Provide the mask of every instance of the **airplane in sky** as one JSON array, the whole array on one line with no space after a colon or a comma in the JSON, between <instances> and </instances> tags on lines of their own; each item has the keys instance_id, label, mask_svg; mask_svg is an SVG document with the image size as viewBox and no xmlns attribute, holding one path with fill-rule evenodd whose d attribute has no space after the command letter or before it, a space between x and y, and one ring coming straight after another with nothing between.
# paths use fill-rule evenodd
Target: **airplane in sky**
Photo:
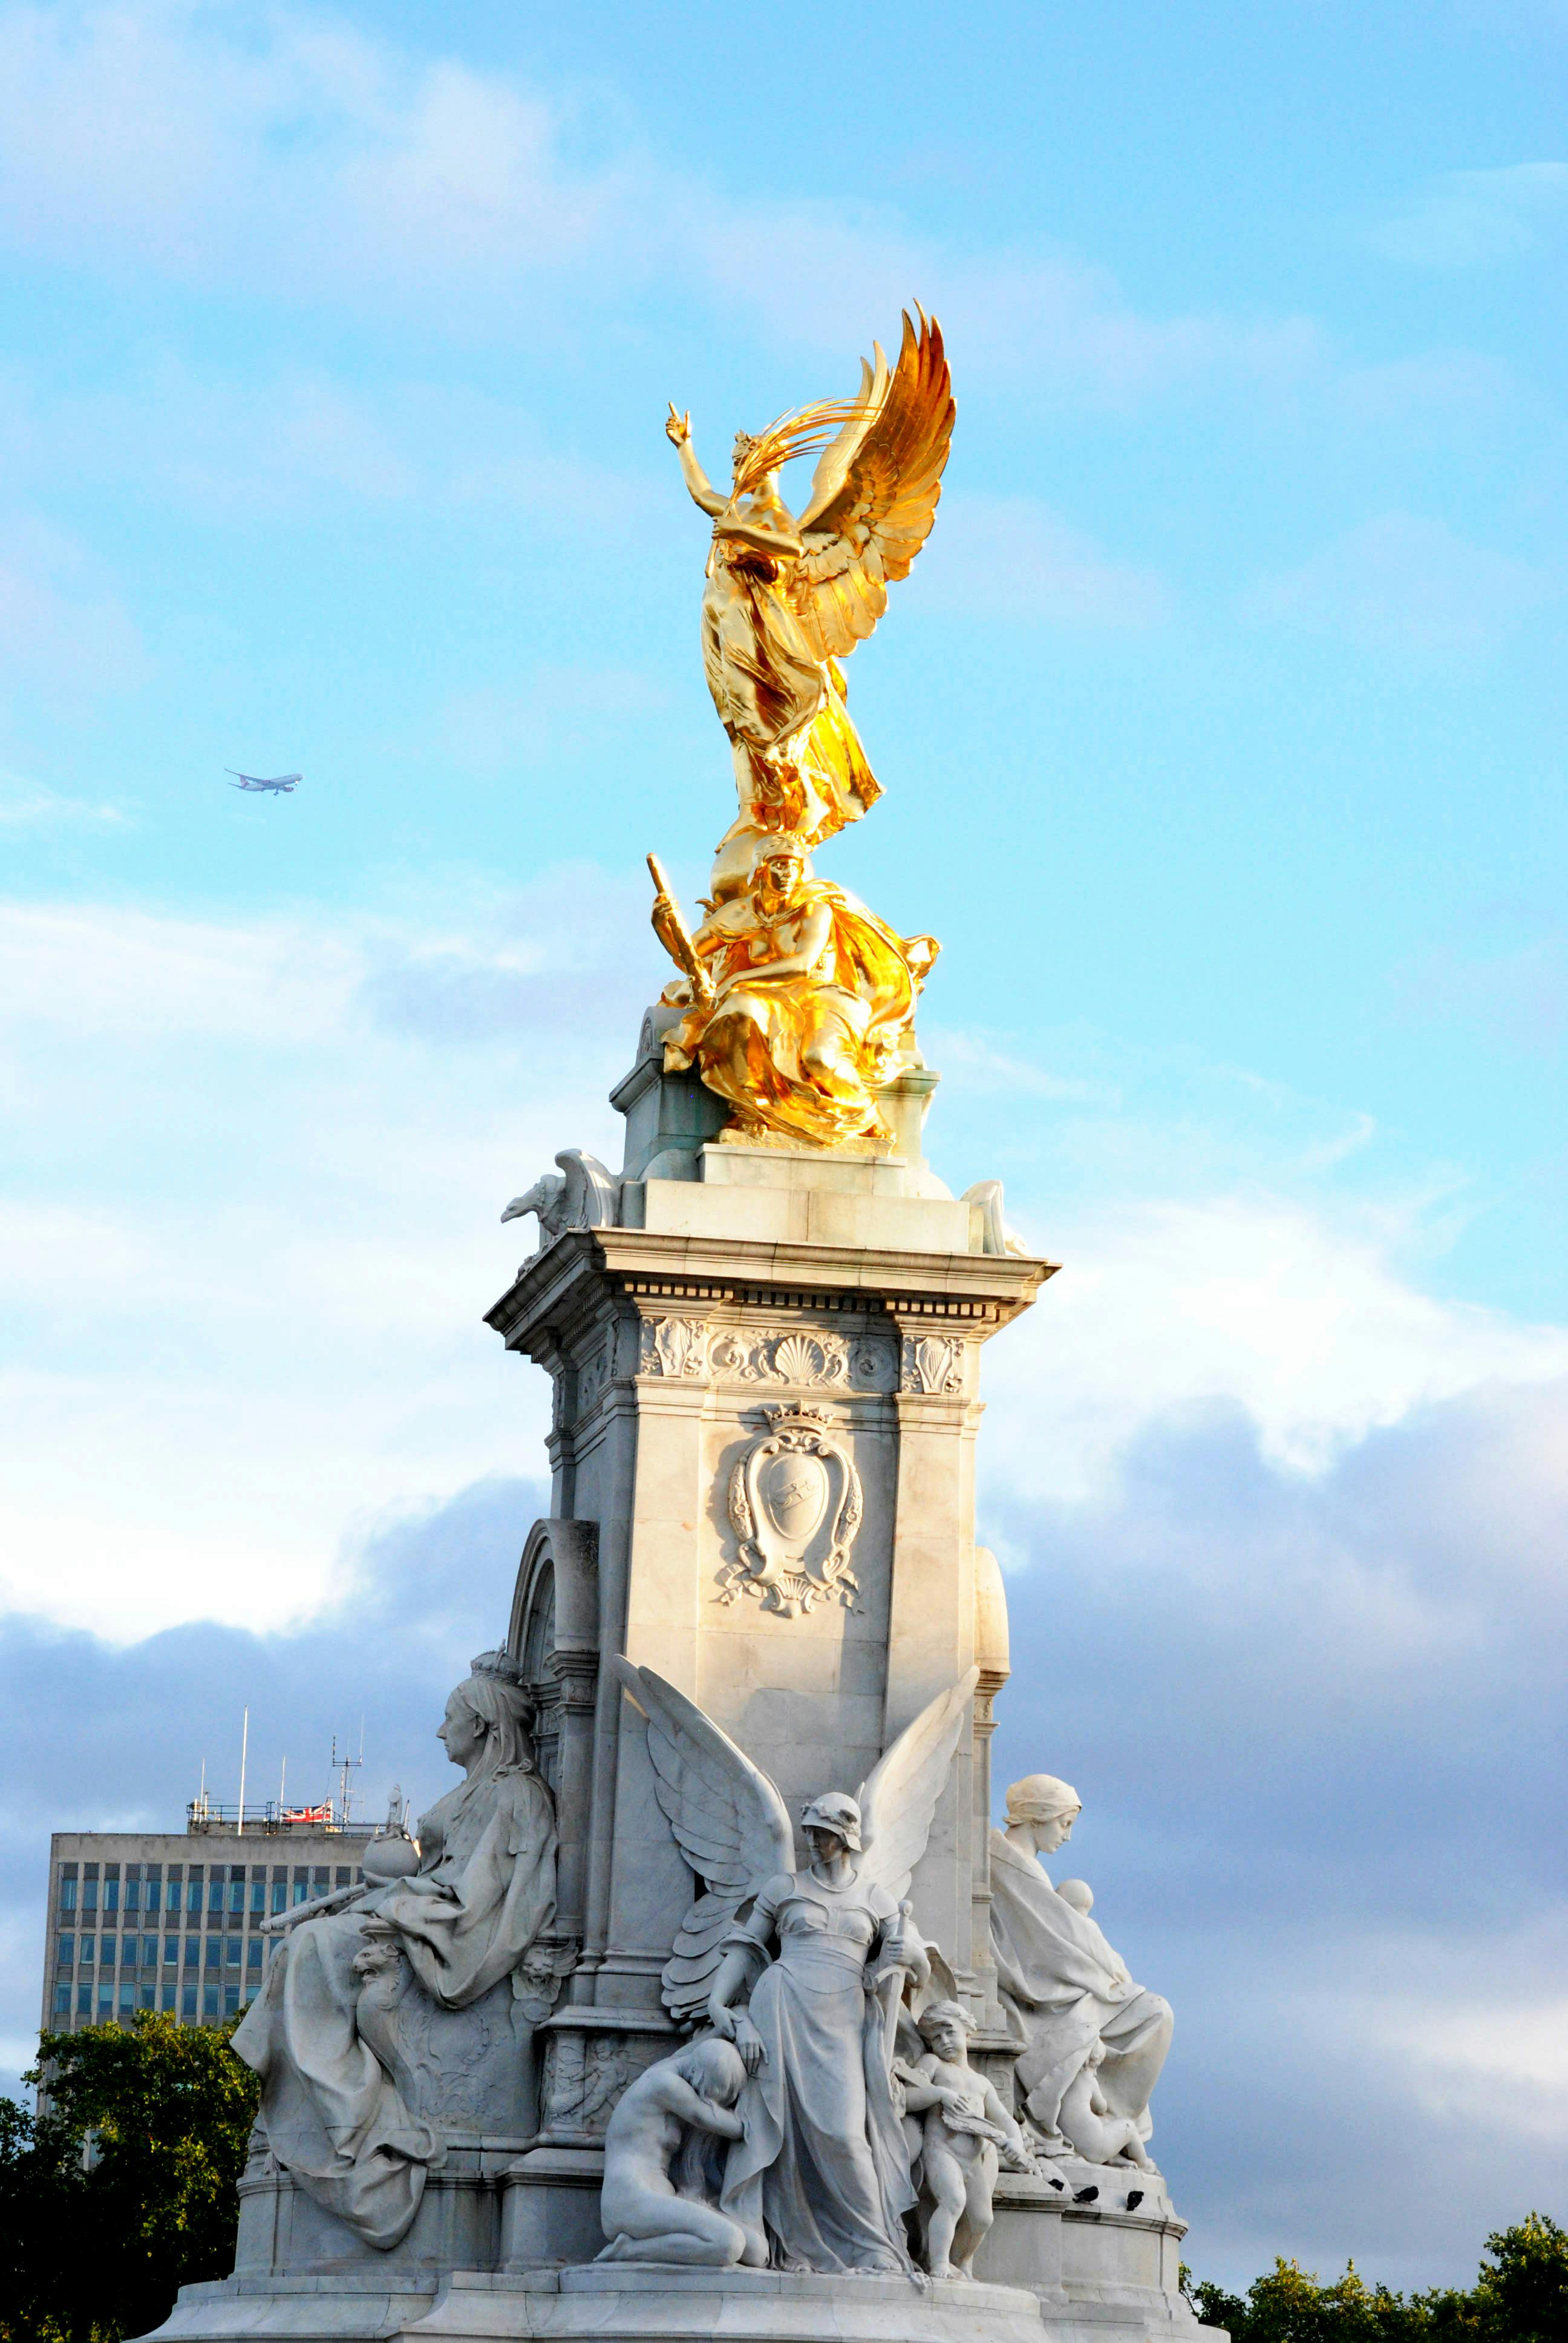
<instances>
[{"instance_id":1,"label":"airplane in sky","mask_svg":"<svg viewBox=\"0 0 1568 2343\"><path fill-rule=\"evenodd\" d=\"M292 792L302 779L302 774L297 773L269 779L249 776L236 772L236 769L225 769L228 772L235 775L230 785L242 790L256 792L268 792L276 795Z\"/></svg>"}]
</instances>

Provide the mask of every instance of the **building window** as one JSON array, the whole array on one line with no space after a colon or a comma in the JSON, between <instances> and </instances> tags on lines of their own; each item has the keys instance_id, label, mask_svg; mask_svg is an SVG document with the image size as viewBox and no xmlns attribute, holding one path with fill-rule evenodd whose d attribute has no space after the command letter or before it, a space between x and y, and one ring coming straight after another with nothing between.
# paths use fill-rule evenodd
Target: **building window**
<instances>
[{"instance_id":1,"label":"building window","mask_svg":"<svg viewBox=\"0 0 1568 2343\"><path fill-rule=\"evenodd\" d=\"M266 1910L266 1885L264 1878L258 1875L251 1883L249 1896L249 1910L254 1916L264 1916Z\"/></svg>"},{"instance_id":2,"label":"building window","mask_svg":"<svg viewBox=\"0 0 1568 2343\"><path fill-rule=\"evenodd\" d=\"M62 1934L57 1939L56 1967L68 1970L74 1964L75 1951L75 1936L70 1934Z\"/></svg>"},{"instance_id":3,"label":"building window","mask_svg":"<svg viewBox=\"0 0 1568 2343\"><path fill-rule=\"evenodd\" d=\"M91 1966L95 1959L95 1937L87 1935L81 1939L81 1966Z\"/></svg>"},{"instance_id":4,"label":"building window","mask_svg":"<svg viewBox=\"0 0 1568 2343\"><path fill-rule=\"evenodd\" d=\"M114 1936L106 1934L101 1937L101 1966L106 1967L114 1966L116 1958L116 1940Z\"/></svg>"},{"instance_id":5,"label":"building window","mask_svg":"<svg viewBox=\"0 0 1568 2343\"><path fill-rule=\"evenodd\" d=\"M177 1936L168 1936L164 1938L163 1958L166 1966L177 1966L180 1953L180 1940Z\"/></svg>"},{"instance_id":6,"label":"building window","mask_svg":"<svg viewBox=\"0 0 1568 2343\"><path fill-rule=\"evenodd\" d=\"M141 1958L143 1966L156 1966L158 1958L158 1942L156 1936L148 1936L142 1940Z\"/></svg>"},{"instance_id":7,"label":"building window","mask_svg":"<svg viewBox=\"0 0 1568 2343\"><path fill-rule=\"evenodd\" d=\"M136 2005L136 1986L130 1980L121 1982L119 1989L119 2008L124 2015L133 2012Z\"/></svg>"},{"instance_id":8,"label":"building window","mask_svg":"<svg viewBox=\"0 0 1568 2343\"><path fill-rule=\"evenodd\" d=\"M136 1865L126 1865L125 1908L129 1912L140 1911L141 1906L141 1866Z\"/></svg>"},{"instance_id":9,"label":"building window","mask_svg":"<svg viewBox=\"0 0 1568 2343\"><path fill-rule=\"evenodd\" d=\"M218 2016L219 1990L216 1985L209 1985L203 1987L203 2007L204 2016L210 2019Z\"/></svg>"},{"instance_id":10,"label":"building window","mask_svg":"<svg viewBox=\"0 0 1568 2343\"><path fill-rule=\"evenodd\" d=\"M241 1941L237 1938L230 1938L226 1941L226 1966L232 1969L237 1969L241 1963Z\"/></svg>"},{"instance_id":11,"label":"building window","mask_svg":"<svg viewBox=\"0 0 1568 2343\"><path fill-rule=\"evenodd\" d=\"M296 1906L303 1904L310 1899L310 1890L307 1876L303 1874L297 1874L293 1885L292 1899Z\"/></svg>"},{"instance_id":12,"label":"building window","mask_svg":"<svg viewBox=\"0 0 1568 2343\"><path fill-rule=\"evenodd\" d=\"M181 2015L184 2019L194 2020L197 2014L197 1990L194 1985L186 1985L181 1990Z\"/></svg>"},{"instance_id":13,"label":"building window","mask_svg":"<svg viewBox=\"0 0 1568 2343\"><path fill-rule=\"evenodd\" d=\"M252 1938L249 1942L246 1954L246 1963L247 1970L259 1972L263 1965L264 1950L263 1941L259 1938Z\"/></svg>"},{"instance_id":14,"label":"building window","mask_svg":"<svg viewBox=\"0 0 1568 2343\"><path fill-rule=\"evenodd\" d=\"M146 1866L146 1908L150 1914L160 1910L162 1881L162 1865L152 1864Z\"/></svg>"},{"instance_id":15,"label":"building window","mask_svg":"<svg viewBox=\"0 0 1568 2343\"><path fill-rule=\"evenodd\" d=\"M314 1884L316 1894L320 1895L327 1893L330 1885L328 1869L325 1866L317 1866L314 1871Z\"/></svg>"},{"instance_id":16,"label":"building window","mask_svg":"<svg viewBox=\"0 0 1568 2343\"><path fill-rule=\"evenodd\" d=\"M84 1866L82 1909L85 1912L95 1913L97 1908L98 1885L95 1866Z\"/></svg>"},{"instance_id":17,"label":"building window","mask_svg":"<svg viewBox=\"0 0 1568 2343\"><path fill-rule=\"evenodd\" d=\"M224 1996L225 2015L231 2016L237 2014L239 2004L239 1989L237 1986L229 1986L225 1987Z\"/></svg>"},{"instance_id":18,"label":"building window","mask_svg":"<svg viewBox=\"0 0 1568 2343\"><path fill-rule=\"evenodd\" d=\"M104 1867L104 1908L106 1912L117 1912L119 1902L119 1865L106 1864Z\"/></svg>"},{"instance_id":19,"label":"building window","mask_svg":"<svg viewBox=\"0 0 1568 2343\"><path fill-rule=\"evenodd\" d=\"M173 1983L165 1983L161 1988L161 2008L163 2013L171 2015L175 2012L176 1988Z\"/></svg>"},{"instance_id":20,"label":"building window","mask_svg":"<svg viewBox=\"0 0 1568 2343\"><path fill-rule=\"evenodd\" d=\"M66 2016L70 2014L72 2003L72 1990L68 1981L56 1986L55 1996L55 2013L56 2016Z\"/></svg>"},{"instance_id":21,"label":"building window","mask_svg":"<svg viewBox=\"0 0 1568 2343\"><path fill-rule=\"evenodd\" d=\"M350 1867L340 1866L336 1868L334 1884L338 1889L351 1885L352 1875Z\"/></svg>"},{"instance_id":22,"label":"building window","mask_svg":"<svg viewBox=\"0 0 1568 2343\"><path fill-rule=\"evenodd\" d=\"M59 1908L62 1913L74 1912L77 1906L78 1884L75 1865L63 1866L59 1887Z\"/></svg>"},{"instance_id":23,"label":"building window","mask_svg":"<svg viewBox=\"0 0 1568 2343\"><path fill-rule=\"evenodd\" d=\"M112 2016L114 2006L114 1989L112 1984L100 1982L97 1993L97 2013L101 2021L106 2021Z\"/></svg>"},{"instance_id":24,"label":"building window","mask_svg":"<svg viewBox=\"0 0 1568 2343\"><path fill-rule=\"evenodd\" d=\"M76 1996L76 2010L78 2015L90 2016L92 2005L92 1986L90 1982L78 1983Z\"/></svg>"},{"instance_id":25,"label":"building window","mask_svg":"<svg viewBox=\"0 0 1568 2343\"><path fill-rule=\"evenodd\" d=\"M217 1875L216 1868L208 1885L208 1912L223 1910L225 1884Z\"/></svg>"},{"instance_id":26,"label":"building window","mask_svg":"<svg viewBox=\"0 0 1568 2343\"><path fill-rule=\"evenodd\" d=\"M245 1907L245 1885L243 1875L230 1880L227 1908L231 1914L242 1914Z\"/></svg>"},{"instance_id":27,"label":"building window","mask_svg":"<svg viewBox=\"0 0 1568 2343\"><path fill-rule=\"evenodd\" d=\"M185 1947L184 1951L185 1966L188 1968L195 1968L199 1965L201 1939L194 1936L187 1936L185 1939Z\"/></svg>"},{"instance_id":28,"label":"building window","mask_svg":"<svg viewBox=\"0 0 1568 2343\"><path fill-rule=\"evenodd\" d=\"M222 1966L223 1947L221 1939L209 1937L206 1941L205 1966L208 1970Z\"/></svg>"},{"instance_id":29,"label":"building window","mask_svg":"<svg viewBox=\"0 0 1568 2343\"><path fill-rule=\"evenodd\" d=\"M286 1881L275 1880L271 1888L271 1911L275 1916L283 1913L286 1906L287 1897L287 1885Z\"/></svg>"},{"instance_id":30,"label":"building window","mask_svg":"<svg viewBox=\"0 0 1568 2343\"><path fill-rule=\"evenodd\" d=\"M138 1992L138 2002L140 2009L150 2012L155 2009L156 1999L156 1986L149 1982L140 1986Z\"/></svg>"}]
</instances>

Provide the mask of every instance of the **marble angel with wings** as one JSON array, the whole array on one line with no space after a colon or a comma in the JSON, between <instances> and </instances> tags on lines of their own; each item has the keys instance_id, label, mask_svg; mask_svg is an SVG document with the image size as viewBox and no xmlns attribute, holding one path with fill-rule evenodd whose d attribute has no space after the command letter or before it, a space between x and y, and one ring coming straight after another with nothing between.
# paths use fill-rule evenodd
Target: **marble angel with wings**
<instances>
[{"instance_id":1,"label":"marble angel with wings","mask_svg":"<svg viewBox=\"0 0 1568 2343\"><path fill-rule=\"evenodd\" d=\"M671 410L666 425L692 498L714 523L701 617L706 679L732 748L739 801L738 819L719 847L711 885L716 906L747 887L760 839L787 832L809 850L862 815L881 793L848 711L842 660L872 632L887 604L887 582L904 578L931 528L953 427L954 405L941 332L934 319L905 314L899 361L890 368L879 344L852 399L818 404L782 417L758 436L737 433L729 494L711 486L691 447L689 415ZM797 518L783 502L777 476L786 461L808 452L821 451L805 507Z\"/></svg>"},{"instance_id":2,"label":"marble angel with wings","mask_svg":"<svg viewBox=\"0 0 1568 2343\"><path fill-rule=\"evenodd\" d=\"M906 1985L925 1986L942 1956L920 1942L905 1899L970 1707L974 1671L931 1702L887 1751L855 1796L831 1790L811 1800L799 1817L812 1860L796 1871L792 1819L776 1785L701 1709L649 1670L617 1662L623 1684L648 1718L648 1742L661 1809L702 1890L687 1916L664 1973L664 2001L678 2022L706 2024L740 2050L749 2073L737 2109L745 2135L729 2148L719 2205L745 2233L744 2263L807 2271L910 2272L905 2215L916 2203L891 2063Z\"/></svg>"}]
</instances>

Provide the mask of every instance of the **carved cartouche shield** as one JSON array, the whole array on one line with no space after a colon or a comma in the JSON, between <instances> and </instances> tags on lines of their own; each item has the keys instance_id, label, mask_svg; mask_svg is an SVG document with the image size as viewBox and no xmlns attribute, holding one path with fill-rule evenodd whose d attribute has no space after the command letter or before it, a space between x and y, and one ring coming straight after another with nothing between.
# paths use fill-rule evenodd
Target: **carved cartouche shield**
<instances>
[{"instance_id":1,"label":"carved cartouche shield","mask_svg":"<svg viewBox=\"0 0 1568 2343\"><path fill-rule=\"evenodd\" d=\"M763 1410L767 1426L732 1467L728 1507L738 1541L738 1554L722 1574L719 1599L730 1603L744 1591L787 1617L809 1611L829 1594L853 1609L858 1584L849 1568L850 1551L862 1514L861 1487L854 1465L826 1419L803 1407L789 1406Z\"/></svg>"}]
</instances>

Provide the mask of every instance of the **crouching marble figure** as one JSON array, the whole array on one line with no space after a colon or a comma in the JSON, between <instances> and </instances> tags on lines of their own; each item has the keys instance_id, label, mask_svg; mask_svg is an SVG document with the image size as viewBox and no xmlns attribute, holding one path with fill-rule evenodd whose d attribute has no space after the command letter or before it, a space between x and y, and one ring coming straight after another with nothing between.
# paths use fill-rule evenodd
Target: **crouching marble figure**
<instances>
[{"instance_id":1,"label":"crouching marble figure","mask_svg":"<svg viewBox=\"0 0 1568 2343\"><path fill-rule=\"evenodd\" d=\"M709 2035L650 2067L627 2088L610 2118L606 2136L600 2218L609 2242L599 2260L627 2259L723 2268L739 2263L747 2244L746 2232L711 2201L718 2192L709 2157L715 2140L739 2141L745 2127L733 2109L748 2077L745 2062L732 2042Z\"/></svg>"},{"instance_id":2,"label":"crouching marble figure","mask_svg":"<svg viewBox=\"0 0 1568 2343\"><path fill-rule=\"evenodd\" d=\"M262 2078L261 2122L271 2154L300 2187L369 2246L387 2252L397 2245L414 2222L428 2172L445 2160L443 2138L417 2109L419 2074L403 2036L404 1995L420 1989L439 2010L464 2011L509 1979L514 2055L525 2060L552 1981L538 1971L541 1940L555 1916L556 1831L551 1793L535 1770L529 1735L531 1710L513 1664L503 1653L487 1653L449 1698L438 1736L465 1780L419 1820L417 1869L402 1877L377 1876L378 1841L366 1848L367 1885L346 1907L301 1916L271 1963L264 1988L234 2036L233 2048Z\"/></svg>"},{"instance_id":3,"label":"crouching marble figure","mask_svg":"<svg viewBox=\"0 0 1568 2343\"><path fill-rule=\"evenodd\" d=\"M1014 1784L1007 1791L1008 1828L991 1833L992 1946L1002 1998L1025 2045L1016 2067L1019 2097L1053 2155L1074 2150L1092 2163L1140 2149L1152 2131L1148 2102L1172 2039L1172 2014L1164 1999L1137 1985L1087 1911L1093 1900L1081 1882L1064 1882L1065 1895L1055 1888L1038 1857L1065 1845L1081 1807L1076 1791L1052 1775L1036 1775Z\"/></svg>"}]
</instances>

